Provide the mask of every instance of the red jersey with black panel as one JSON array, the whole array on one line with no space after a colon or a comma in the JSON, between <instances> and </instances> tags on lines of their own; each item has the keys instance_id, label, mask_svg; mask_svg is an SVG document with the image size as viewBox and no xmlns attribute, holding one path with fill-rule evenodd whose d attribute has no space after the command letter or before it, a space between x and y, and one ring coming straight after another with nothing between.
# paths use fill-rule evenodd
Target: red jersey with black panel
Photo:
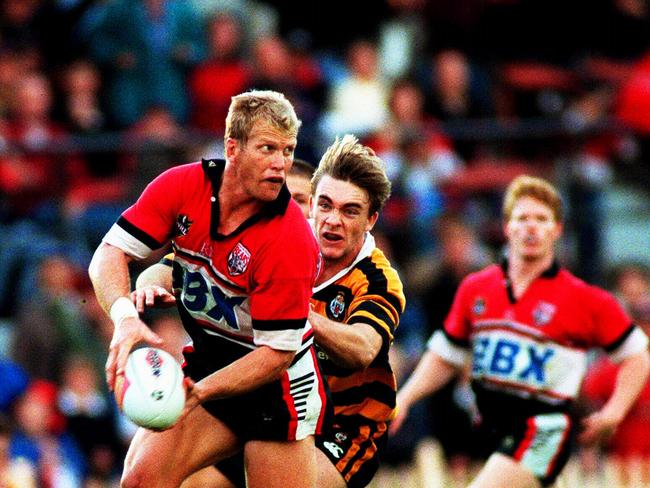
<instances>
[{"instance_id":1,"label":"red jersey with black panel","mask_svg":"<svg viewBox=\"0 0 650 488\"><path fill-rule=\"evenodd\" d=\"M507 411L507 398L533 400L539 411L564 410L577 395L587 367L586 350L593 347L603 347L614 360L620 360L647 347L647 339L640 329L636 328L612 295L597 287L589 285L555 264L531 283L519 301L514 299L507 278L507 263L490 266L467 277L460 286L451 310L445 322L445 330L433 336L429 345L446 360L459 365L472 358L472 377L480 410L485 398L490 398L490 404L501 403L501 412Z\"/></svg>"},{"instance_id":2,"label":"red jersey with black panel","mask_svg":"<svg viewBox=\"0 0 650 488\"><path fill-rule=\"evenodd\" d=\"M274 349L304 351L312 342L310 325L306 321L311 293L319 264L319 252L313 233L296 203L292 201L285 186L276 200L267 204L261 212L250 218L230 235L217 234L219 211L217 195L225 163L222 159L204 161L171 168L152 181L135 204L126 210L103 240L140 259L171 239L174 247L174 287L181 316L193 340L196 352L210 351L210 343L223 344L225 340L240 346L240 356L255 347L266 345ZM221 366L223 361L215 359Z\"/></svg>"}]
</instances>

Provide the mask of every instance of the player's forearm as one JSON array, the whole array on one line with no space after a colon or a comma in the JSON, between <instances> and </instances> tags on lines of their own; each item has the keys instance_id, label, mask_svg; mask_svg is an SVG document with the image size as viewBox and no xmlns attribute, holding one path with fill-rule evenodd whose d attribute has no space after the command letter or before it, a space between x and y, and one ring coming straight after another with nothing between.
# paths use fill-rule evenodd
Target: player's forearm
<instances>
[{"instance_id":1,"label":"player's forearm","mask_svg":"<svg viewBox=\"0 0 650 488\"><path fill-rule=\"evenodd\" d=\"M461 372L461 369L444 360L432 350L427 350L421 359L418 365L405 384L399 391L398 396L398 404L405 404L409 407L423 398L427 397L447 384L450 380Z\"/></svg>"},{"instance_id":2,"label":"player's forearm","mask_svg":"<svg viewBox=\"0 0 650 488\"><path fill-rule=\"evenodd\" d=\"M108 313L115 300L121 297L128 297L130 292L130 279L128 265L130 258L120 249L106 243L102 243L95 252L91 261L88 272L91 280L98 300L103 309Z\"/></svg>"},{"instance_id":3,"label":"player's forearm","mask_svg":"<svg viewBox=\"0 0 650 488\"><path fill-rule=\"evenodd\" d=\"M620 421L627 413L636 400L639 394L646 382L650 373L650 354L645 350L627 358L622 362L618 372L615 389L609 399L603 407L602 412Z\"/></svg>"},{"instance_id":4,"label":"player's forearm","mask_svg":"<svg viewBox=\"0 0 650 488\"><path fill-rule=\"evenodd\" d=\"M290 365L295 355L294 351L279 351L266 346L262 346L254 350L237 360L200 381L196 384L200 402L244 394L273 381L280 379Z\"/></svg>"},{"instance_id":5,"label":"player's forearm","mask_svg":"<svg viewBox=\"0 0 650 488\"><path fill-rule=\"evenodd\" d=\"M136 280L136 288L143 288L147 286L159 286L172 293L172 271L170 266L160 263L156 263L143 271Z\"/></svg>"},{"instance_id":6,"label":"player's forearm","mask_svg":"<svg viewBox=\"0 0 650 488\"><path fill-rule=\"evenodd\" d=\"M311 313L309 319L313 329L315 341L321 349L323 349L334 362L341 366L352 369L364 369L368 367L378 354L382 344L382 338L370 325L361 323L351 324L344 324L330 320L322 315Z\"/></svg>"}]
</instances>

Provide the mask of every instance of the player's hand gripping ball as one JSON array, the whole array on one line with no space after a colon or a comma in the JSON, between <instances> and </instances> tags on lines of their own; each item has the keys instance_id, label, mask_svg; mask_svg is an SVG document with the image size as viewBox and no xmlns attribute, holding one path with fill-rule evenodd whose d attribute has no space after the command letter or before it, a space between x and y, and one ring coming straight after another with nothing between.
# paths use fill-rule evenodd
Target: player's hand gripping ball
<instances>
[{"instance_id":1,"label":"player's hand gripping ball","mask_svg":"<svg viewBox=\"0 0 650 488\"><path fill-rule=\"evenodd\" d=\"M146 347L131 352L128 358L124 375L118 376L115 386L115 398L122 412L136 424L143 427L158 430L169 428L177 421L185 405L185 391L183 383L184 376L180 364L168 353L158 348Z\"/></svg>"}]
</instances>

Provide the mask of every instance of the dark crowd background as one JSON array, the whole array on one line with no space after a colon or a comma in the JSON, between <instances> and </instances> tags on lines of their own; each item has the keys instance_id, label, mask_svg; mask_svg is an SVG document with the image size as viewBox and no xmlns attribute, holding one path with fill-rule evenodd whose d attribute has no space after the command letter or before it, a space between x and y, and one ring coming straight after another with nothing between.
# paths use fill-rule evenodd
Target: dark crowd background
<instances>
[{"instance_id":1,"label":"dark crowd background","mask_svg":"<svg viewBox=\"0 0 650 488\"><path fill-rule=\"evenodd\" d=\"M626 188L648 206L650 183L650 4L643 0L374 0L311 2L228 0L0 0L0 290L0 486L116 487L124 452L135 429L118 411L104 384L103 367L113 327L96 302L85 272L92 253L109 227L155 175L174 165L222 155L224 122L231 96L251 88L281 90L294 104L303 123L296 156L315 164L334 136L352 132L383 157L394 189L375 232L379 243L402 274L409 301L393 347L395 368L401 380L411 370L432 331L440 327L459 283L466 274L500 257L503 245L500 217L501 193L512 177L523 172L546 177L561 188L569 215L559 260L582 278L607 287L619 297L637 323L650 327L650 250L634 249L630 260L611 262L603 235L608 221L604 201L613 188ZM470 390L462 379L419 407L409 424L391 443L387 466L412 462L414 445L424 436L438 438L450 466L461 466L481 457L480 444L470 438L474 412ZM613 442L584 457L650 455L650 391L646 391ZM580 408L591 409L606 399L613 382L612 366L595 354ZM185 338L175 313L148 312L146 318L176 355ZM133 275L160 258L158 254L132 268ZM621 248L635 236L623 234Z\"/></svg>"}]
</instances>

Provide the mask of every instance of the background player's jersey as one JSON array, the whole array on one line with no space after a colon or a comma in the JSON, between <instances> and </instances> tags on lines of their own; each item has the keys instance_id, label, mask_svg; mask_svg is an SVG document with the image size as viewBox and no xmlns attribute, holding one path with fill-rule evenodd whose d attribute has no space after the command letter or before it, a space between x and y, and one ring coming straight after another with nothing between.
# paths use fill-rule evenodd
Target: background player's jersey
<instances>
[{"instance_id":1,"label":"background player's jersey","mask_svg":"<svg viewBox=\"0 0 650 488\"><path fill-rule=\"evenodd\" d=\"M363 323L371 325L382 337L382 347L374 361L364 371L350 370L339 366L329 359L324 351L317 348L319 360L329 384L336 416L343 415L360 415L375 422L383 422L392 418L395 409L396 381L388 360L388 351L405 304L402 284L397 273L380 250L375 247L374 238L367 233L365 243L353 264L313 290L312 303L316 312L334 321L345 323Z\"/></svg>"},{"instance_id":2,"label":"background player's jersey","mask_svg":"<svg viewBox=\"0 0 650 488\"><path fill-rule=\"evenodd\" d=\"M530 284L523 296L518 300L514 299L506 276L507 264L493 265L467 277L460 286L451 310L446 320L444 332L435 334L428 345L445 359L459 366L471 358L472 366L471 374L480 410L507 408L503 398L534 399L532 415L537 411L562 410L576 397L587 367L586 350L593 347L603 347L611 358L618 361L647 347L647 337L630 320L612 295L599 288L589 285L555 265ZM525 403L516 402L518 410Z\"/></svg>"},{"instance_id":3,"label":"background player's jersey","mask_svg":"<svg viewBox=\"0 0 650 488\"><path fill-rule=\"evenodd\" d=\"M241 356L253 348L264 345L281 350L303 351L310 345L312 333L306 321L309 299L317 271L319 255L316 241L298 206L292 201L285 186L276 200L267 204L261 212L247 220L235 231L228 235L218 234L219 207L217 195L225 162L221 160L205 160L201 162L175 167L162 174L149 185L135 204L126 210L104 239L137 258L143 258L172 238L175 253L173 280L180 315L198 353L210 350L211 343L223 344L210 338L228 339ZM223 358L215 358L221 367Z\"/></svg>"}]
</instances>

